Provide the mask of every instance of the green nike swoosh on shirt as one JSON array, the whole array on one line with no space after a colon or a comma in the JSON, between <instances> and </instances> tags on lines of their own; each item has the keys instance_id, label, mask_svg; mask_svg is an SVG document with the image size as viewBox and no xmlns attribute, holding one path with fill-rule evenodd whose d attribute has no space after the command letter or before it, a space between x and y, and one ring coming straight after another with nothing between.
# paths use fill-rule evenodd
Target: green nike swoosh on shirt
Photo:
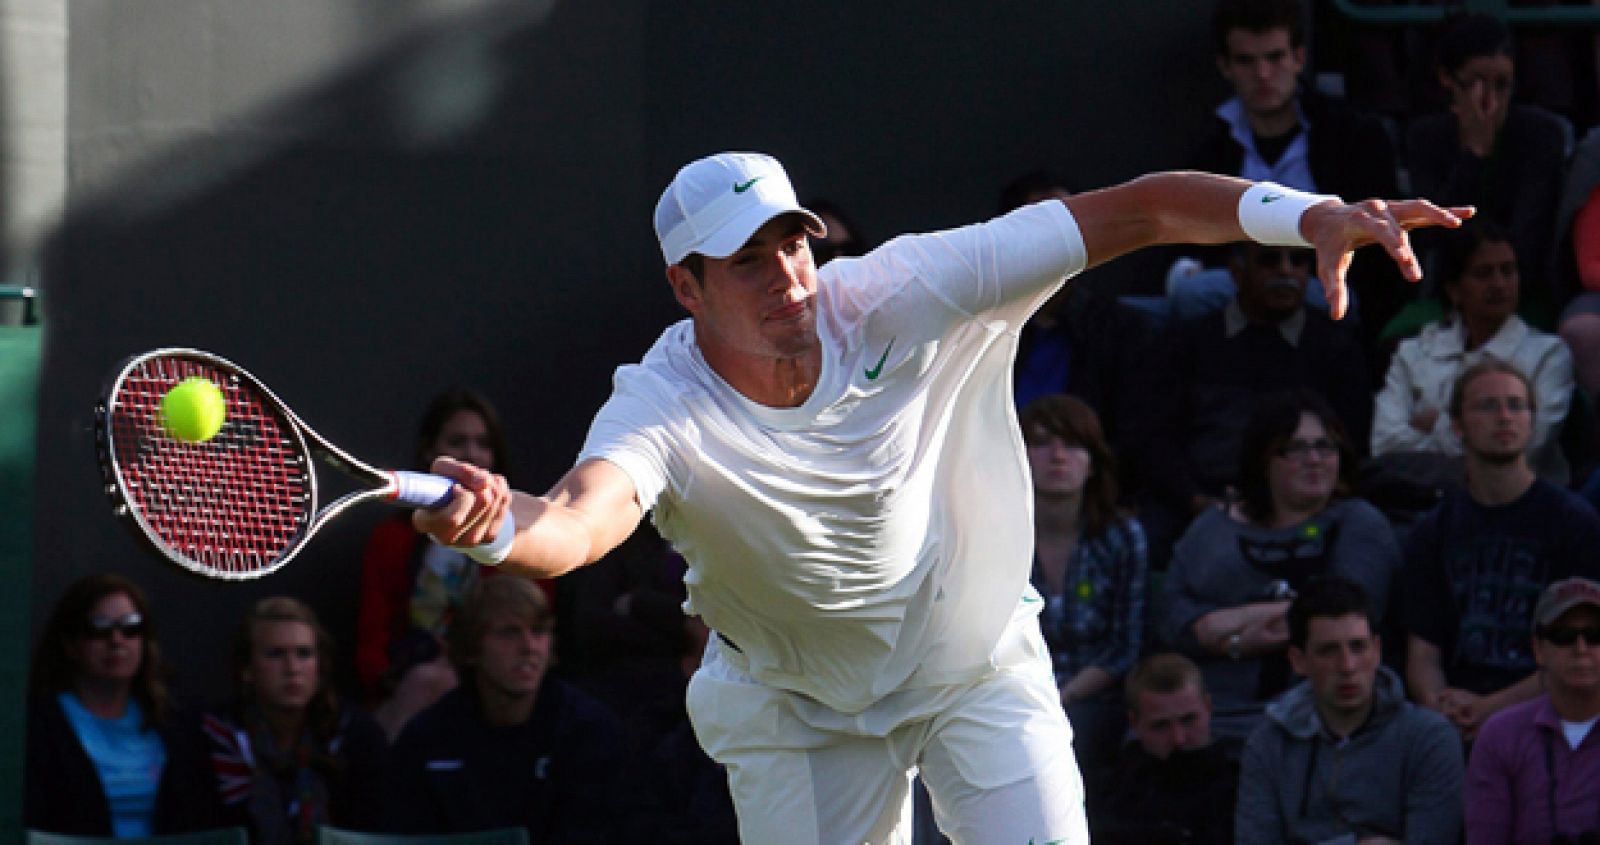
<instances>
[{"instance_id":1,"label":"green nike swoosh on shirt","mask_svg":"<svg viewBox=\"0 0 1600 845\"><path fill-rule=\"evenodd\" d=\"M865 375L868 380L875 380L881 373L887 358L894 343L897 338L891 338L891 340L880 357L877 363L874 367L865 370Z\"/></svg>"}]
</instances>

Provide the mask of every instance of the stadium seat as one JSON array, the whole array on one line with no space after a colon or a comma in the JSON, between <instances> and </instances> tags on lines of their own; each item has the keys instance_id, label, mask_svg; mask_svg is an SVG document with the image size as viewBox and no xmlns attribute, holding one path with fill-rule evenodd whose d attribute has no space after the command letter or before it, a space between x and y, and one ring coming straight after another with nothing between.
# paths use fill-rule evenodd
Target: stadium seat
<instances>
[{"instance_id":1,"label":"stadium seat","mask_svg":"<svg viewBox=\"0 0 1600 845\"><path fill-rule=\"evenodd\" d=\"M28 830L25 841L26 845L248 845L248 837L243 827L231 827L212 830L181 834L157 835L139 838L119 839L110 837L74 835Z\"/></svg>"},{"instance_id":2,"label":"stadium seat","mask_svg":"<svg viewBox=\"0 0 1600 845\"><path fill-rule=\"evenodd\" d=\"M528 831L520 827L513 827L466 833L436 834L397 834L357 832L322 826L318 832L317 845L529 845Z\"/></svg>"}]
</instances>

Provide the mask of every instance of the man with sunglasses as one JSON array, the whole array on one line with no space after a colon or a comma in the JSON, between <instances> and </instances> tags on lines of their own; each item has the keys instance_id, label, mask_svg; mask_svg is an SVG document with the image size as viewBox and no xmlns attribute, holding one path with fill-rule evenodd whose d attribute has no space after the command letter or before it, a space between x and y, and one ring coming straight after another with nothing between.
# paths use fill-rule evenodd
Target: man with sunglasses
<instances>
[{"instance_id":1,"label":"man with sunglasses","mask_svg":"<svg viewBox=\"0 0 1600 845\"><path fill-rule=\"evenodd\" d=\"M1169 330L1158 353L1162 366L1153 375L1152 402L1165 408L1158 421L1163 436L1150 436L1140 461L1161 471L1152 474L1153 502L1148 502L1146 526L1157 542L1172 542L1191 518L1224 498L1238 480L1240 436L1260 397L1303 388L1329 403L1355 444L1365 444L1371 418L1371 389L1362 349L1354 334L1321 311L1306 307L1306 291L1315 255L1308 250L1241 242L1234 246L1230 265L1237 293L1223 310L1184 322Z\"/></svg>"},{"instance_id":2,"label":"man with sunglasses","mask_svg":"<svg viewBox=\"0 0 1600 845\"><path fill-rule=\"evenodd\" d=\"M1532 646L1545 690L1541 695L1496 714L1484 725L1472 753L1467 779L1467 845L1520 842L1581 843L1600 842L1600 734L1592 729L1600 718L1600 581L1571 577L1549 585L1535 607Z\"/></svg>"},{"instance_id":3,"label":"man with sunglasses","mask_svg":"<svg viewBox=\"0 0 1600 845\"><path fill-rule=\"evenodd\" d=\"M1526 376L1509 363L1489 357L1466 369L1456 382L1449 403L1450 421L1464 448L1467 484L1446 494L1439 505L1419 520L1407 541L1404 575L1404 625L1409 634L1406 673L1413 700L1444 713L1470 741L1491 714L1539 695L1540 677L1527 638L1530 596L1552 582L1573 576L1600 577L1593 552L1600 547L1600 516L1578 496L1538 478L1526 458L1537 400Z\"/></svg>"}]
</instances>

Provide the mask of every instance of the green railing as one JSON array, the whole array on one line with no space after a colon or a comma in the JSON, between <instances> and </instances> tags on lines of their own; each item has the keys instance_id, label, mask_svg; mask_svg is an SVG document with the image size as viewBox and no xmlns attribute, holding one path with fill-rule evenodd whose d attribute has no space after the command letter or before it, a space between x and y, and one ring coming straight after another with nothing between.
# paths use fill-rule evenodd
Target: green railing
<instances>
[{"instance_id":1,"label":"green railing","mask_svg":"<svg viewBox=\"0 0 1600 845\"><path fill-rule=\"evenodd\" d=\"M1454 10L1495 15L1511 26L1579 26L1600 27L1600 7L1562 6L1512 7L1508 0L1465 0L1457 6L1381 6L1359 5L1353 0L1333 0L1335 7L1346 17L1365 23L1399 25L1435 23Z\"/></svg>"},{"instance_id":2,"label":"green railing","mask_svg":"<svg viewBox=\"0 0 1600 845\"><path fill-rule=\"evenodd\" d=\"M39 301L37 289L27 286L0 284L0 326L36 325L39 321Z\"/></svg>"}]
</instances>

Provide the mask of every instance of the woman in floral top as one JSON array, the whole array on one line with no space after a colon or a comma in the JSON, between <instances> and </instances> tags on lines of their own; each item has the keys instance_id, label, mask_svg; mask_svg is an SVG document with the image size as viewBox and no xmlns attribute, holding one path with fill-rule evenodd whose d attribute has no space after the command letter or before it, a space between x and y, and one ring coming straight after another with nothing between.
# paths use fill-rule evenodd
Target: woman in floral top
<instances>
[{"instance_id":1,"label":"woman in floral top","mask_svg":"<svg viewBox=\"0 0 1600 845\"><path fill-rule=\"evenodd\" d=\"M1086 771L1110 761L1127 727L1117 686L1140 654L1147 568L1146 542L1139 522L1118 514L1115 463L1094 410L1077 398L1051 394L1029 404L1020 415L1035 492L1035 556L1032 582L1045 601L1040 623L1051 652L1061 699L1075 731L1074 750Z\"/></svg>"}]
</instances>

